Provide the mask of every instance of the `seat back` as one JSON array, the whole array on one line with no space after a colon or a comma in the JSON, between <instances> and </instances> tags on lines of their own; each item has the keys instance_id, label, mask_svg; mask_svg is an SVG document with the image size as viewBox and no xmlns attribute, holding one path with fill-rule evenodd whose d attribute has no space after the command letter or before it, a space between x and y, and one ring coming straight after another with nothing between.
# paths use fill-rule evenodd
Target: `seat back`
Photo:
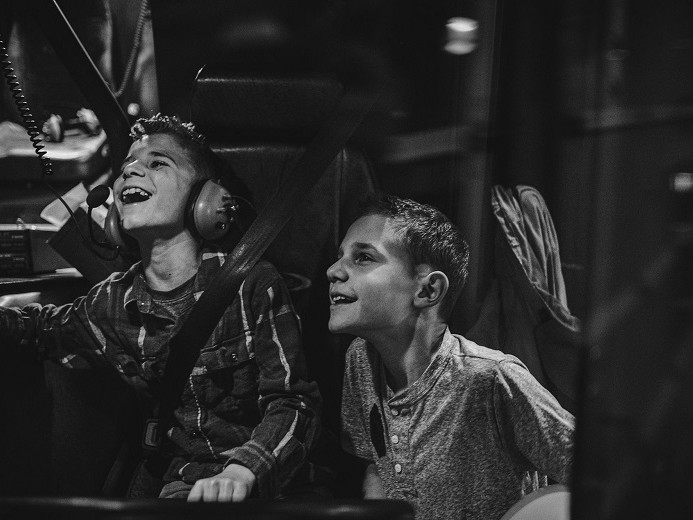
<instances>
[{"instance_id":1,"label":"seat back","mask_svg":"<svg viewBox=\"0 0 693 520\"><path fill-rule=\"evenodd\" d=\"M292 169L303 152L337 104L343 88L338 81L329 77L256 75L248 76L229 73L221 69L204 68L196 79L190 105L190 119L208 138L213 149L224 161L247 189L257 211L261 212ZM293 216L266 251L265 257L292 280L302 280L303 284L294 284L294 304L302 320L304 342L309 370L319 385L324 401L323 417L326 426L335 433L338 429L344 354L350 338L331 335L327 328L329 309L326 269L334 262L340 240L354 217L358 201L375 190L376 182L370 163L363 152L347 146L340 151L314 187L308 192Z\"/></svg>"},{"instance_id":2,"label":"seat back","mask_svg":"<svg viewBox=\"0 0 693 520\"><path fill-rule=\"evenodd\" d=\"M543 198L537 190L529 186L519 185L512 188L494 187L492 191L492 205L495 218L495 278L484 300L479 318L473 327L465 333L466 337L481 344L515 355L524 363L535 378L554 395L564 408L575 414L581 334L581 322L568 308L557 237L553 221Z\"/></svg>"}]
</instances>

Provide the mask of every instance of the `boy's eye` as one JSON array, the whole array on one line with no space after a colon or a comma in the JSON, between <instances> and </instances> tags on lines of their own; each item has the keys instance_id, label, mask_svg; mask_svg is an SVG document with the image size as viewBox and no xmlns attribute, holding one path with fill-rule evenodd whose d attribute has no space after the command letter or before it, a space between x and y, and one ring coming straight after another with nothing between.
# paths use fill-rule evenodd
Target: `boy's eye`
<instances>
[{"instance_id":1,"label":"boy's eye","mask_svg":"<svg viewBox=\"0 0 693 520\"><path fill-rule=\"evenodd\" d=\"M371 256L365 253L360 253L356 255L355 260L358 263L366 263L372 261L373 259Z\"/></svg>"},{"instance_id":2,"label":"boy's eye","mask_svg":"<svg viewBox=\"0 0 693 520\"><path fill-rule=\"evenodd\" d=\"M151 166L152 168L156 168L167 165L162 161L158 160L154 160L151 162Z\"/></svg>"}]
</instances>

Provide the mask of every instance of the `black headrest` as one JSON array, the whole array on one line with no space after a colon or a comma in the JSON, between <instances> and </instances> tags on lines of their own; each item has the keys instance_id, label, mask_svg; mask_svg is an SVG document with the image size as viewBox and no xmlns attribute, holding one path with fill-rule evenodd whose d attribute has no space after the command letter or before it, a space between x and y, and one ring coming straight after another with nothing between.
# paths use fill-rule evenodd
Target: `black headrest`
<instances>
[{"instance_id":1,"label":"black headrest","mask_svg":"<svg viewBox=\"0 0 693 520\"><path fill-rule=\"evenodd\" d=\"M334 78L311 76L245 75L204 67L196 77L190 104L190 118L199 130L212 141L232 141L236 142L259 140L303 143L313 138L324 121L332 111L342 91L342 84Z\"/></svg>"}]
</instances>

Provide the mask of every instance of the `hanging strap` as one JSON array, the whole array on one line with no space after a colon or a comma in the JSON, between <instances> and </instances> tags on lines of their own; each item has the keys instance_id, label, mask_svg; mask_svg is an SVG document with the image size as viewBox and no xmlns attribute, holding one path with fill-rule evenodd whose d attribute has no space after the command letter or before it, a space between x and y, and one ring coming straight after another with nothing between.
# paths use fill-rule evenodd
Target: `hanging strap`
<instances>
[{"instance_id":1,"label":"hanging strap","mask_svg":"<svg viewBox=\"0 0 693 520\"><path fill-rule=\"evenodd\" d=\"M182 326L169 342L169 355L162 381L161 401L158 417L158 436L161 440L169 428L172 416L189 376L202 348L219 322L226 308L231 304L247 274L260 259L263 253L305 200L305 195L331 163L370 110L376 98L375 94L369 91L347 90L342 96L335 111L322 127L315 138L306 149L291 173L285 180L230 254L222 268L196 303Z\"/></svg>"}]
</instances>

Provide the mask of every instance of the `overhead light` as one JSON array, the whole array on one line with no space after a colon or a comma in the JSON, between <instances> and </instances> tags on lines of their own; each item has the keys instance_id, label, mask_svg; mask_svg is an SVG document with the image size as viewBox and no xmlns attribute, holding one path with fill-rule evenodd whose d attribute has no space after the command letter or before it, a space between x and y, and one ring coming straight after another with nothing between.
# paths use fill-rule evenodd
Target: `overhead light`
<instances>
[{"instance_id":1,"label":"overhead light","mask_svg":"<svg viewBox=\"0 0 693 520\"><path fill-rule=\"evenodd\" d=\"M448 20L446 24L446 42L444 48L446 52L457 55L461 55L471 53L477 46L478 29L479 25L477 21L472 19L460 17L455 17Z\"/></svg>"}]
</instances>

